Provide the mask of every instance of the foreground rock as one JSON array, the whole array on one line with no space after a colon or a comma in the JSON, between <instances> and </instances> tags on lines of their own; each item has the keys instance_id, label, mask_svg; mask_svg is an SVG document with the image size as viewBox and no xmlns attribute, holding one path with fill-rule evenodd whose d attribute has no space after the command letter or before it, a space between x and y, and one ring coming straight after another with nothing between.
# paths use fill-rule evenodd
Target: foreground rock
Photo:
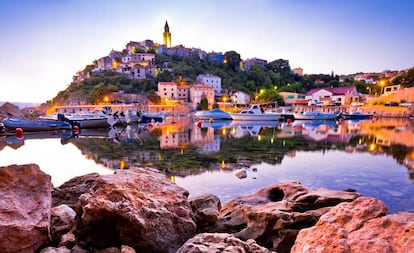
<instances>
[{"instance_id":1,"label":"foreground rock","mask_svg":"<svg viewBox=\"0 0 414 253\"><path fill-rule=\"evenodd\" d=\"M26 165L11 165L7 167L0 167L0 252L35 252L40 246L49 242L49 228L51 212L51 190L52 188L51 177L40 170L38 166L33 164Z\"/></svg>"},{"instance_id":2,"label":"foreground rock","mask_svg":"<svg viewBox=\"0 0 414 253\"><path fill-rule=\"evenodd\" d=\"M314 252L413 252L414 248L414 213L401 213L386 215L387 207L380 201L373 198L361 197L350 203L341 203L322 216L314 227L301 230L292 249L291 253Z\"/></svg>"},{"instance_id":3,"label":"foreground rock","mask_svg":"<svg viewBox=\"0 0 414 253\"><path fill-rule=\"evenodd\" d=\"M113 175L99 176L87 193L80 196L77 211L78 222L76 231L80 240L93 247L99 249L115 246L127 245L140 252L175 252L181 245L195 234L196 226L192 218L192 211L188 199L188 192L167 180L165 176L157 171L147 168L135 168L127 170L118 171Z\"/></svg>"},{"instance_id":4,"label":"foreground rock","mask_svg":"<svg viewBox=\"0 0 414 253\"><path fill-rule=\"evenodd\" d=\"M193 215L196 221L197 227L197 232L208 232L212 229L209 227L214 227L214 226L218 220L219 213L221 208L221 204L220 200L217 196L210 194L206 194L189 199L189 201L193 211Z\"/></svg>"},{"instance_id":5,"label":"foreground rock","mask_svg":"<svg viewBox=\"0 0 414 253\"><path fill-rule=\"evenodd\" d=\"M304 186L297 182L288 182L271 186L263 189L252 195L243 197L239 197L225 204L221 210L217 224L216 232L228 232L243 240L253 239L260 245L279 252L289 252L296 239L297 234L301 229L315 225L321 215L327 212L334 206L342 202L350 202L359 197L359 193L322 189L312 190Z\"/></svg>"},{"instance_id":6,"label":"foreground rock","mask_svg":"<svg viewBox=\"0 0 414 253\"><path fill-rule=\"evenodd\" d=\"M78 202L80 196L88 191L92 186L96 180L100 175L97 173L92 173L73 178L72 179L53 189L52 194L52 205L53 207L64 204L74 209Z\"/></svg>"},{"instance_id":7,"label":"foreground rock","mask_svg":"<svg viewBox=\"0 0 414 253\"><path fill-rule=\"evenodd\" d=\"M177 253L201 253L220 252L231 253L235 252L242 253L269 253L273 252L257 244L254 240L250 239L245 242L237 238L230 234L222 233L203 233L197 235L191 239L187 241L184 245L177 250Z\"/></svg>"}]
</instances>

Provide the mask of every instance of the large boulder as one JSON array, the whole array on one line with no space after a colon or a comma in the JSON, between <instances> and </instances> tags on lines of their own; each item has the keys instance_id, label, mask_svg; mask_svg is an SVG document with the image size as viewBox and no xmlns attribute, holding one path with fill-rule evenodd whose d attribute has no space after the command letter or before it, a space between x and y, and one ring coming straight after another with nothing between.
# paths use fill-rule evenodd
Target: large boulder
<instances>
[{"instance_id":1,"label":"large boulder","mask_svg":"<svg viewBox=\"0 0 414 253\"><path fill-rule=\"evenodd\" d=\"M49 234L51 210L51 193L52 185L50 176L41 171L37 164L28 164L26 165L12 165L5 167L0 167L0 252L34 252L41 246L49 242Z\"/></svg>"},{"instance_id":2,"label":"large boulder","mask_svg":"<svg viewBox=\"0 0 414 253\"><path fill-rule=\"evenodd\" d=\"M76 231L80 240L95 248L100 249L111 247L119 247L123 245L129 245L139 252L175 252L183 243L194 235L196 228L192 215L191 207L188 201L188 192L170 181L162 174L155 170L148 168L132 168L127 170L121 170L112 175L105 175L98 177L88 192L80 196L78 205L76 209L78 219Z\"/></svg>"},{"instance_id":3,"label":"large boulder","mask_svg":"<svg viewBox=\"0 0 414 253\"><path fill-rule=\"evenodd\" d=\"M325 213L334 206L342 202L350 202L356 199L360 195L354 192L338 191L323 189L312 190L304 186L297 182L287 182L267 187L250 196L239 197L225 204L220 212L219 219L216 225L216 232L228 232L243 240L254 239L258 244L270 249L280 252L289 252L293 244L300 229L315 225L321 215Z\"/></svg>"},{"instance_id":4,"label":"large boulder","mask_svg":"<svg viewBox=\"0 0 414 253\"><path fill-rule=\"evenodd\" d=\"M203 233L197 235L189 240L182 246L177 250L177 253L209 253L213 252L230 253L236 252L241 253L271 253L273 252L257 244L254 240L250 239L245 242L237 238L230 234L224 233Z\"/></svg>"},{"instance_id":5,"label":"large boulder","mask_svg":"<svg viewBox=\"0 0 414 253\"><path fill-rule=\"evenodd\" d=\"M361 197L350 203L341 203L322 216L314 227L301 230L292 249L291 253L308 252L409 252L413 252L414 246L414 213L401 213L386 215L387 207L380 201L373 198Z\"/></svg>"},{"instance_id":6,"label":"large boulder","mask_svg":"<svg viewBox=\"0 0 414 253\"><path fill-rule=\"evenodd\" d=\"M209 232L216 223L218 219L220 208L221 210L221 204L220 199L216 196L212 194L205 194L200 196L194 197L189 199L189 201L193 211L193 215L195 218L197 226L197 232Z\"/></svg>"},{"instance_id":7,"label":"large boulder","mask_svg":"<svg viewBox=\"0 0 414 253\"><path fill-rule=\"evenodd\" d=\"M52 194L52 208L63 204L67 205L73 209L74 209L79 199L79 196L87 192L91 187L95 181L99 177L99 173L91 173L87 174L73 178L59 186L53 189Z\"/></svg>"}]
</instances>

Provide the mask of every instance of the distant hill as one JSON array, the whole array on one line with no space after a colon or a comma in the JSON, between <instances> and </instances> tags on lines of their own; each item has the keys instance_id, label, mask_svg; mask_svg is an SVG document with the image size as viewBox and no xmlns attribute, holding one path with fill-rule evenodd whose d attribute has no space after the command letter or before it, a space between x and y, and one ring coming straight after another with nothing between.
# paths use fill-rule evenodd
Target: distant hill
<instances>
[{"instance_id":1,"label":"distant hill","mask_svg":"<svg viewBox=\"0 0 414 253\"><path fill-rule=\"evenodd\" d=\"M23 113L22 112L19 108L19 107L13 104L6 102L7 103L3 103L0 107L0 119L2 119L7 117L10 115L12 115L18 117L23 117Z\"/></svg>"},{"instance_id":2,"label":"distant hill","mask_svg":"<svg viewBox=\"0 0 414 253\"><path fill-rule=\"evenodd\" d=\"M28 107L35 107L40 105L42 103L35 103L19 102L8 102L9 103L15 105L19 108L22 109ZM6 102L4 102L0 101L0 106L5 105L3 104L8 103Z\"/></svg>"}]
</instances>

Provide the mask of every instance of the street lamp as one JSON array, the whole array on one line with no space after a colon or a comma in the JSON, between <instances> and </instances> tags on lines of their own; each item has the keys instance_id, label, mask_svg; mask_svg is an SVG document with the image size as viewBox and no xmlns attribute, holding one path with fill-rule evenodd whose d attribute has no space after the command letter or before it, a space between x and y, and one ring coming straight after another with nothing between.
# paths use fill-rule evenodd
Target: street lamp
<instances>
[{"instance_id":1,"label":"street lamp","mask_svg":"<svg viewBox=\"0 0 414 253\"><path fill-rule=\"evenodd\" d=\"M380 81L381 89L381 94L379 95L383 95L383 91L385 83L385 81L383 80Z\"/></svg>"}]
</instances>

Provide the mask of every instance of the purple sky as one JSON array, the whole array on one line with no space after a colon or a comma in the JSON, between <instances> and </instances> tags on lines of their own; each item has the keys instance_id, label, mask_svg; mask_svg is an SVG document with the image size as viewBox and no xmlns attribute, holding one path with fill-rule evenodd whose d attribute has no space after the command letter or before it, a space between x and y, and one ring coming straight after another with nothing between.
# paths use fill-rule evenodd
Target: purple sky
<instances>
[{"instance_id":1,"label":"purple sky","mask_svg":"<svg viewBox=\"0 0 414 253\"><path fill-rule=\"evenodd\" d=\"M150 39L156 42L161 42L164 23L168 20L172 37L172 44L200 48L209 52L213 51L222 52L233 50L239 53L243 59L255 57L271 61L281 58L289 60L291 67L302 67L307 74L330 74L332 70L337 74L350 74L358 72L380 72L384 70L400 70L414 67L414 1L400 0L252 0L189 1L91 0L41 0L37 1L3 0L0 4L0 50L1 56L0 81L2 89L0 93L0 101L43 102L54 97L58 92L65 89L70 83L74 74L95 60L108 54L111 49L122 50L129 41L139 41Z\"/></svg>"}]
</instances>

